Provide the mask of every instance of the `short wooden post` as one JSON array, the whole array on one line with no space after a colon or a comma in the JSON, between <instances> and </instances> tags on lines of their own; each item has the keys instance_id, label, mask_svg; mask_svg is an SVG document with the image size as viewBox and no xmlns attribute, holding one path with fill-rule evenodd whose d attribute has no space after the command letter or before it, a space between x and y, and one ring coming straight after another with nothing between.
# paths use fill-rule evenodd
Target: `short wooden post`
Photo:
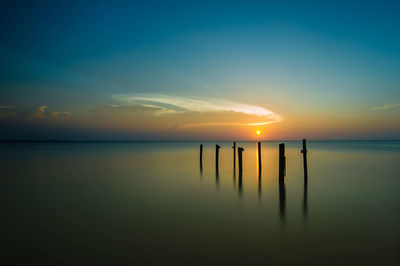
<instances>
[{"instance_id":1,"label":"short wooden post","mask_svg":"<svg viewBox=\"0 0 400 266\"><path fill-rule=\"evenodd\" d=\"M303 148L301 151L301 152L303 155L303 162L304 174L304 178L306 179L308 178L307 161L307 152L306 143L306 139L304 139L302 140Z\"/></svg>"},{"instance_id":2,"label":"short wooden post","mask_svg":"<svg viewBox=\"0 0 400 266\"><path fill-rule=\"evenodd\" d=\"M239 168L239 173L241 173L243 169L242 164L242 152L245 150L241 147L238 147L238 152Z\"/></svg>"},{"instance_id":3,"label":"short wooden post","mask_svg":"<svg viewBox=\"0 0 400 266\"><path fill-rule=\"evenodd\" d=\"M259 172L261 172L262 167L261 152L261 142L258 142L258 162Z\"/></svg>"},{"instance_id":4,"label":"short wooden post","mask_svg":"<svg viewBox=\"0 0 400 266\"><path fill-rule=\"evenodd\" d=\"M286 144L283 143L279 144L279 178L282 179L285 177L286 173L286 166L285 149L285 145Z\"/></svg>"}]
</instances>

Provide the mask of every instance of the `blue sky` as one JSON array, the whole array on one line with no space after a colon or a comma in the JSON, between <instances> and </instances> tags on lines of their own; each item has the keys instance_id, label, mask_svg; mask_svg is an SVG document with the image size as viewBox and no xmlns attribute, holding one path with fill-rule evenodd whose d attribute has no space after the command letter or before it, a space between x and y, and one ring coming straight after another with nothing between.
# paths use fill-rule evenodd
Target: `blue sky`
<instances>
[{"instance_id":1,"label":"blue sky","mask_svg":"<svg viewBox=\"0 0 400 266\"><path fill-rule=\"evenodd\" d=\"M0 126L4 129L1 138L9 138L16 133L23 138L77 138L104 137L145 138L151 132L153 138L200 138L195 133L184 130L185 122L175 117L166 115L161 123L143 122L141 127L126 127L125 124L137 124L136 111L131 117L125 112L117 117L126 117L118 125L107 122L110 116L102 113L103 117L91 117L100 109L109 106L121 107L120 96L173 97L212 102L224 101L261 107L280 115L281 119L262 129L271 132L270 138L301 138L305 135L314 138L400 138L400 106L400 2L396 1L286 1L85 1L2 1L0 21ZM213 127L200 130L211 130L211 137L223 138L219 132L226 129ZM197 117L199 112L189 107L184 120ZM246 127L234 130L240 138L249 136ZM69 113L68 121L52 121L60 116L52 113ZM304 129L298 130L298 120L304 120ZM94 120L99 121L85 129L81 127ZM205 118L213 115L213 110L204 111ZM43 116L34 116L36 110L43 110ZM61 134L66 128L72 133L65 135ZM319 129L315 123L323 123Z\"/></svg>"}]
</instances>

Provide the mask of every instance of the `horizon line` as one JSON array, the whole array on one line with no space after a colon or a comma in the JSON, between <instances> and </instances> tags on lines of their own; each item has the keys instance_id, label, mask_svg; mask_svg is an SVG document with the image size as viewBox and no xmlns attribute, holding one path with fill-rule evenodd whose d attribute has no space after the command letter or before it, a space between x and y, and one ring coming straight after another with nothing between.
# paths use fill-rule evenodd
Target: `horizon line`
<instances>
[{"instance_id":1,"label":"horizon line","mask_svg":"<svg viewBox=\"0 0 400 266\"><path fill-rule=\"evenodd\" d=\"M0 139L0 143L33 142L41 142L54 143L61 142L59 143L66 142L259 142L257 141L264 142L282 142L286 141L291 142L297 141L301 141L304 139L288 139L266 140L201 140L197 139L191 140L138 140L120 139L122 140L114 139L104 139L100 140L90 139L79 139L75 140L69 139L8 139L10 140L4 139ZM305 139L308 141L400 141L400 139Z\"/></svg>"}]
</instances>

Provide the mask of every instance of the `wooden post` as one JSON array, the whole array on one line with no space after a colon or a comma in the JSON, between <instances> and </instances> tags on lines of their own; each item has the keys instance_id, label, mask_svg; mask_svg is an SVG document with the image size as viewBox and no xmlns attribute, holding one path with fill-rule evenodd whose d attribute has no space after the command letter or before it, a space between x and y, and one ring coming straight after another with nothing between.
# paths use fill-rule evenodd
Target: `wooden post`
<instances>
[{"instance_id":1,"label":"wooden post","mask_svg":"<svg viewBox=\"0 0 400 266\"><path fill-rule=\"evenodd\" d=\"M307 161L307 152L306 143L306 139L304 139L302 140L303 148L301 151L302 154L303 152L303 162L304 174L304 178L306 179L308 178Z\"/></svg>"},{"instance_id":2,"label":"wooden post","mask_svg":"<svg viewBox=\"0 0 400 266\"><path fill-rule=\"evenodd\" d=\"M261 151L261 142L258 142L258 161L259 171L260 173L262 168Z\"/></svg>"},{"instance_id":3,"label":"wooden post","mask_svg":"<svg viewBox=\"0 0 400 266\"><path fill-rule=\"evenodd\" d=\"M241 147L238 147L238 152L239 168L239 174L241 173L243 169L242 164L242 152L245 150Z\"/></svg>"},{"instance_id":4,"label":"wooden post","mask_svg":"<svg viewBox=\"0 0 400 266\"><path fill-rule=\"evenodd\" d=\"M279 144L279 179L283 179L285 177L286 173L286 166L285 149L285 145L286 144L283 143Z\"/></svg>"},{"instance_id":5,"label":"wooden post","mask_svg":"<svg viewBox=\"0 0 400 266\"><path fill-rule=\"evenodd\" d=\"M236 163L236 142L233 142L233 148L232 146L233 150L233 167L235 171Z\"/></svg>"},{"instance_id":6,"label":"wooden post","mask_svg":"<svg viewBox=\"0 0 400 266\"><path fill-rule=\"evenodd\" d=\"M218 190L219 182L219 152L220 146L218 145L216 145L216 170L215 168L216 173L215 171L216 177L216 182L217 188Z\"/></svg>"},{"instance_id":7,"label":"wooden post","mask_svg":"<svg viewBox=\"0 0 400 266\"><path fill-rule=\"evenodd\" d=\"M233 183L235 187L236 179L236 142L233 142L233 148L232 146L233 150Z\"/></svg>"},{"instance_id":8,"label":"wooden post","mask_svg":"<svg viewBox=\"0 0 400 266\"><path fill-rule=\"evenodd\" d=\"M241 196L242 192L242 179L243 169L242 158L242 154L244 150L242 147L238 147L238 153L239 169L239 180L238 185L239 191L238 189L239 193L239 197Z\"/></svg>"},{"instance_id":9,"label":"wooden post","mask_svg":"<svg viewBox=\"0 0 400 266\"><path fill-rule=\"evenodd\" d=\"M200 147L200 169L202 172L202 162L203 148L203 144L201 144Z\"/></svg>"},{"instance_id":10,"label":"wooden post","mask_svg":"<svg viewBox=\"0 0 400 266\"><path fill-rule=\"evenodd\" d=\"M219 152L220 146L218 145L216 145L216 168L218 171L219 163Z\"/></svg>"}]
</instances>

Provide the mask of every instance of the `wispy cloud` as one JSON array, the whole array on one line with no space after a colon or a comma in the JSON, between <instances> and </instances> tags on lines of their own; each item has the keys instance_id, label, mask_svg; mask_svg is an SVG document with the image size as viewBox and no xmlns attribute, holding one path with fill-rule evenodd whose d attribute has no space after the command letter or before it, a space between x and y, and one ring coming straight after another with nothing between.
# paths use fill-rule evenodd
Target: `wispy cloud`
<instances>
[{"instance_id":1,"label":"wispy cloud","mask_svg":"<svg viewBox=\"0 0 400 266\"><path fill-rule=\"evenodd\" d=\"M400 103L396 103L398 104L386 104L382 106L377 107L373 107L368 110L370 111L380 111L393 109L399 107L400 107Z\"/></svg>"},{"instance_id":2,"label":"wispy cloud","mask_svg":"<svg viewBox=\"0 0 400 266\"><path fill-rule=\"evenodd\" d=\"M49 108L45 105L41 105L43 106L40 106L35 110L32 112L31 118L34 119L38 118L39 119L43 119L44 117L44 115L45 109Z\"/></svg>"},{"instance_id":3,"label":"wispy cloud","mask_svg":"<svg viewBox=\"0 0 400 266\"><path fill-rule=\"evenodd\" d=\"M140 105L146 107L158 108L160 110L154 113L157 115L163 115L183 113L187 112L206 113L235 113L247 115L257 118L257 121L253 123L234 123L223 121L225 122L211 122L209 123L205 122L188 124L185 126L206 125L265 125L270 123L279 121L281 116L263 107L230 101L217 99L203 98L190 98L164 95L154 94L148 94L142 95L119 95L113 96L123 104L130 105Z\"/></svg>"},{"instance_id":4,"label":"wispy cloud","mask_svg":"<svg viewBox=\"0 0 400 266\"><path fill-rule=\"evenodd\" d=\"M16 112L12 110L15 108L13 106L5 105L0 105L0 119L11 117L12 117L16 116Z\"/></svg>"},{"instance_id":5,"label":"wispy cloud","mask_svg":"<svg viewBox=\"0 0 400 266\"><path fill-rule=\"evenodd\" d=\"M72 112L63 111L65 112L53 112L51 113L54 118L71 118L74 116L70 113Z\"/></svg>"}]
</instances>

